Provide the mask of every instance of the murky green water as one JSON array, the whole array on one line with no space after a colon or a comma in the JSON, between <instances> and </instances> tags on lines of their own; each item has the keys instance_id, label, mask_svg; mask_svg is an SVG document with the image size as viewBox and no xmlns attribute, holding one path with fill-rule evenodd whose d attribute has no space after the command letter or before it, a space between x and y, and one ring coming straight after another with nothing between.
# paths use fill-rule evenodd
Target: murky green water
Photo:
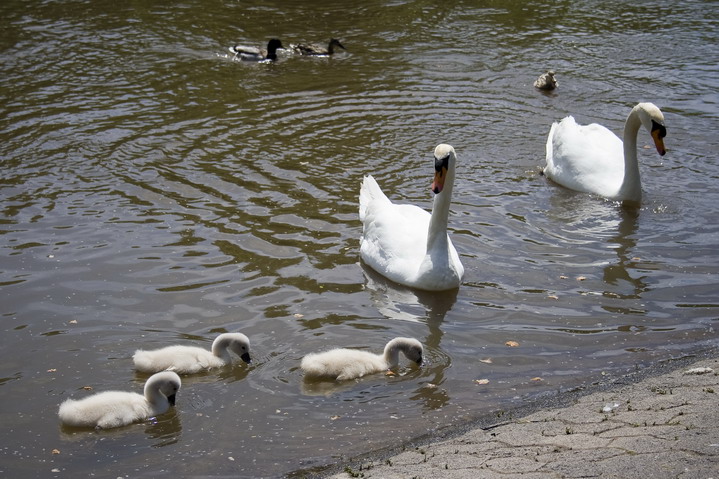
<instances>
[{"instance_id":1,"label":"murky green water","mask_svg":"<svg viewBox=\"0 0 719 479\"><path fill-rule=\"evenodd\" d=\"M376 1L308 6L306 2L182 2L159 6L140 2L2 1L0 153L0 298L2 321L0 378L0 471L13 477L52 476L148 477L189 476L274 477L395 443L554 391L694 351L717 341L719 205L718 12L712 2L478 2ZM451 235L467 270L462 287L452 294L418 294L378 279L359 264L358 190L363 175L372 173L392 199L430 208L433 148L444 141L456 147L460 162L450 221ZM599 122L619 133L630 107L639 100L656 102L666 114L668 155L660 159L651 148L639 151L645 196L642 209L633 213L604 200L563 190L537 175L551 122L571 113L582 123ZM219 332L241 330L252 339L254 363L185 379L175 410L149 423L103 432L62 429L56 411L63 399L88 395L82 388L140 390L146 377L132 372L133 350L182 343L208 346ZM336 345L380 350L390 337L415 336L426 345L428 364L420 370L405 368L398 377L375 376L341 385L305 383L298 368L302 355ZM348 50L330 59L302 58L283 52L275 64L234 63L226 48L234 43L325 41L338 36ZM546 68L556 69L561 88L542 95L530 85ZM639 146L651 141L642 131Z\"/></svg>"}]
</instances>

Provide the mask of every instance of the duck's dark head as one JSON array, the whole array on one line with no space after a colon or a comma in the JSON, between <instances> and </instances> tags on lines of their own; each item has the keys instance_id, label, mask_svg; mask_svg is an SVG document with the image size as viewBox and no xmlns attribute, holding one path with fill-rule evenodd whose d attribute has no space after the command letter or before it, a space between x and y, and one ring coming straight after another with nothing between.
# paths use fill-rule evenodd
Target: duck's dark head
<instances>
[{"instance_id":1,"label":"duck's dark head","mask_svg":"<svg viewBox=\"0 0 719 479\"><path fill-rule=\"evenodd\" d=\"M329 43L329 49L332 50L332 48L336 46L346 50L346 49L337 38L332 38Z\"/></svg>"}]
</instances>

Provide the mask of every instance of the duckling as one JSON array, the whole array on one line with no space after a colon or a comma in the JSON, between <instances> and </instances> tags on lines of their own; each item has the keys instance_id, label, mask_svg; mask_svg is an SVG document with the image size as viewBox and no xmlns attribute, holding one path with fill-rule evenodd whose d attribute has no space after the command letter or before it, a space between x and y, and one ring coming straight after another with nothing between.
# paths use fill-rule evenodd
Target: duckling
<instances>
[{"instance_id":1,"label":"duckling","mask_svg":"<svg viewBox=\"0 0 719 479\"><path fill-rule=\"evenodd\" d=\"M116 391L107 391L95 394L79 400L68 399L60 405L58 413L60 419L63 424L76 427L92 427L100 429L105 429L123 426L165 413L170 407L175 405L176 394L181 386L181 379L175 372L165 371L151 376L144 385L144 396L134 392Z\"/></svg>"},{"instance_id":2,"label":"duckling","mask_svg":"<svg viewBox=\"0 0 719 479\"><path fill-rule=\"evenodd\" d=\"M399 353L401 352L410 360L421 366L422 360L423 348L420 342L413 338L398 337L388 342L384 349L383 354L375 354L370 352L352 349L346 349L340 348L321 353L312 353L305 356L302 360L300 366L306 377L334 379L339 381L358 378L366 375L388 370L397 366L399 362Z\"/></svg>"},{"instance_id":3,"label":"duckling","mask_svg":"<svg viewBox=\"0 0 719 479\"><path fill-rule=\"evenodd\" d=\"M555 71L550 70L545 73L539 76L538 79L534 82L534 86L539 89L544 90L552 90L558 87L559 83L555 78Z\"/></svg>"},{"instance_id":4,"label":"duckling","mask_svg":"<svg viewBox=\"0 0 719 479\"><path fill-rule=\"evenodd\" d=\"M277 60L276 50L284 48L281 42L279 39L272 39L268 42L266 50L254 47L237 45L229 47L229 51L235 55L232 59L239 57L240 60L245 61L252 61Z\"/></svg>"},{"instance_id":5,"label":"duckling","mask_svg":"<svg viewBox=\"0 0 719 479\"><path fill-rule=\"evenodd\" d=\"M232 362L231 351L241 358L244 362L249 363L251 360L249 352L249 339L243 333L222 333L213 342L211 351L195 346L176 345L149 351L137 350L133 356L133 360L137 370L143 372L154 372L169 370L182 374L192 374L209 369L224 366Z\"/></svg>"},{"instance_id":6,"label":"duckling","mask_svg":"<svg viewBox=\"0 0 719 479\"><path fill-rule=\"evenodd\" d=\"M326 48L320 45L316 44L297 44L294 48L295 52L304 55L325 56L329 56L335 54L334 48L335 46L346 50L346 48L341 44L339 40L332 38Z\"/></svg>"}]
</instances>

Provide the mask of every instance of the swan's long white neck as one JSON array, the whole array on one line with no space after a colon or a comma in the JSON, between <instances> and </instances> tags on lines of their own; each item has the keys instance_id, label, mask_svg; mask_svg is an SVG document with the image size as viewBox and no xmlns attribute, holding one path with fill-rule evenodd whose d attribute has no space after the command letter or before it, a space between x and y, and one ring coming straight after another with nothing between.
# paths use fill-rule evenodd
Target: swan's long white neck
<instances>
[{"instance_id":1,"label":"swan's long white neck","mask_svg":"<svg viewBox=\"0 0 719 479\"><path fill-rule=\"evenodd\" d=\"M450 207L455 177L455 165L453 161L448 170L442 191L434 197L431 217L429 227L427 241L427 251L439 249L446 250L448 246L447 227Z\"/></svg>"},{"instance_id":2,"label":"swan's long white neck","mask_svg":"<svg viewBox=\"0 0 719 479\"><path fill-rule=\"evenodd\" d=\"M637 157L637 137L641 122L639 115L640 106L636 106L631 111L625 123L623 143L624 161L624 179L619 191L619 195L627 200L637 202L641 202L641 185L639 167Z\"/></svg>"}]
</instances>

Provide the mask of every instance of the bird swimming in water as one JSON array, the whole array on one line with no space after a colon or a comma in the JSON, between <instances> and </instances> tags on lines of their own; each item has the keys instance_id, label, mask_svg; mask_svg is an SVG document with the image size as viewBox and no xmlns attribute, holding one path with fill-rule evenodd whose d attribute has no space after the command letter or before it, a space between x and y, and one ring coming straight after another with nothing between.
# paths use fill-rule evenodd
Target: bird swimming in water
<instances>
[{"instance_id":1,"label":"bird swimming in water","mask_svg":"<svg viewBox=\"0 0 719 479\"><path fill-rule=\"evenodd\" d=\"M555 71L550 70L545 73L539 76L534 83L535 87L541 90L553 90L557 88L559 84L555 77Z\"/></svg>"},{"instance_id":2,"label":"bird swimming in water","mask_svg":"<svg viewBox=\"0 0 719 479\"><path fill-rule=\"evenodd\" d=\"M278 39L270 39L267 45L267 49L262 49L254 47L239 45L229 47L229 51L235 55L233 59L238 58L243 61L259 61L270 60L272 61L277 60L276 50L284 48L280 40Z\"/></svg>"},{"instance_id":3,"label":"bird swimming in water","mask_svg":"<svg viewBox=\"0 0 719 479\"><path fill-rule=\"evenodd\" d=\"M346 48L341 44L339 40L332 38L326 48L321 45L317 44L297 44L294 48L295 52L304 55L325 56L329 56L335 53L334 47L338 47L346 50Z\"/></svg>"}]
</instances>

